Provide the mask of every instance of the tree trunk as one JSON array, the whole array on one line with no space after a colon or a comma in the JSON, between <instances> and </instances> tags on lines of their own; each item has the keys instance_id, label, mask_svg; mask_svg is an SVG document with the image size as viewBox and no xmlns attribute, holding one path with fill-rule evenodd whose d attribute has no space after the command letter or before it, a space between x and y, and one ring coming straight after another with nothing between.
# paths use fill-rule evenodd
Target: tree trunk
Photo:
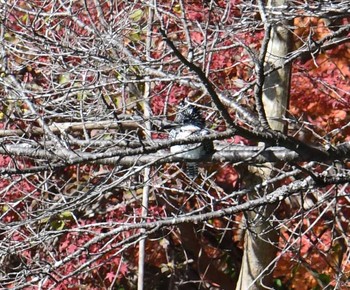
<instances>
[{"instance_id":1,"label":"tree trunk","mask_svg":"<svg viewBox=\"0 0 350 290\"><path fill-rule=\"evenodd\" d=\"M273 205L260 208L257 210L246 215L247 229L245 239L244 252L240 274L236 289L238 290L259 289L271 289L273 282L272 271L275 264L274 260L276 256L279 233L271 221L270 217L277 208ZM289 98L290 81L291 65L286 65L267 76L264 81L264 89L262 99L266 116L270 127L275 130L282 131L286 129L282 119L285 115L288 106ZM278 25L273 26L270 35L265 61L265 71L283 64L284 58L291 49L291 35L286 27L287 23L278 23ZM267 164L265 169L254 167L249 169L251 174L255 176L250 182L251 185L264 179L271 177L271 171L269 168L273 164ZM285 5L287 1L283 0L272 0L267 2L269 6L276 6ZM264 195L264 192L260 192L259 195ZM257 198L256 194L251 198Z\"/></svg>"}]
</instances>

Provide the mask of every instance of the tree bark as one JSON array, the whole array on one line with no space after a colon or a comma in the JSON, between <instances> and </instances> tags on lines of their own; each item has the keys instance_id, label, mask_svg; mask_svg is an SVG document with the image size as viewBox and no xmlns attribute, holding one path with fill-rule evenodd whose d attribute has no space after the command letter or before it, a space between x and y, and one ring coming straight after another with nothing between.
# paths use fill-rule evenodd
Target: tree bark
<instances>
[{"instance_id":1,"label":"tree bark","mask_svg":"<svg viewBox=\"0 0 350 290\"><path fill-rule=\"evenodd\" d=\"M272 270L275 264L274 260L276 256L279 234L277 229L275 229L270 217L276 209L275 204L270 206L262 207L253 212L249 212L246 216L247 230L245 236L244 252L240 274L236 289L238 290L259 289L271 289L273 282ZM283 119L288 108L290 84L291 65L286 65L265 77L262 97L262 101L268 123L271 128L283 132L286 128ZM291 34L286 26L288 24L282 22L272 27L266 53L264 72L268 71L283 64L284 58L291 50ZM255 167L249 169L251 174L255 176L251 183L259 182L263 179L271 178L271 172L270 168L272 164L268 163L264 169ZM274 6L278 6L285 5L287 1L283 0L270 0L267 5ZM252 199L267 193L261 192L251 196Z\"/></svg>"}]
</instances>

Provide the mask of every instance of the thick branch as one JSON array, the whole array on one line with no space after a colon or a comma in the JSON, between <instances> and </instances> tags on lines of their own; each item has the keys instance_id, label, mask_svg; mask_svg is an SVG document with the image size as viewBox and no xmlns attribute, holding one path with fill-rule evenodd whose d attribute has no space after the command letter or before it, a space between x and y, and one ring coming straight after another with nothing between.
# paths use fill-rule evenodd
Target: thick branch
<instances>
[{"instance_id":1,"label":"thick branch","mask_svg":"<svg viewBox=\"0 0 350 290\"><path fill-rule=\"evenodd\" d=\"M320 159L316 156L310 155L311 156L302 155L282 147L269 147L232 145L216 147L217 152L210 154L199 159L191 159L172 155L167 151L163 151L158 148L164 149L176 142L159 140L159 145L152 146L144 148L130 149L121 149L114 151L101 153L75 152L68 159L64 152L56 151L54 153L46 150L33 147L28 147L9 145L0 147L0 154L30 158L36 160L36 164L42 162L46 165L41 165L18 169L19 168L1 168L0 174L7 174L30 173L61 168L72 164L93 163L115 165L128 167L132 166L151 165L158 165L183 161L204 162L224 162L239 163L243 162L256 165L268 162L276 162L280 161L285 162L317 161L328 162L350 158L350 146L347 142L332 149L329 159ZM177 140L177 144L185 141ZM155 154L150 153L159 151Z\"/></svg>"}]
</instances>

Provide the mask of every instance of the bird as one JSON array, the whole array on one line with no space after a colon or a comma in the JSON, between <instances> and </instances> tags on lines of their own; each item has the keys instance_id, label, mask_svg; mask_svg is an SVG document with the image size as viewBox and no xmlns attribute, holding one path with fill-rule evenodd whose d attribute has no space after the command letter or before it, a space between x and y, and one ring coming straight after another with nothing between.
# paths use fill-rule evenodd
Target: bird
<instances>
[{"instance_id":1,"label":"bird","mask_svg":"<svg viewBox=\"0 0 350 290\"><path fill-rule=\"evenodd\" d=\"M175 140L185 140L190 137L197 136L204 136L210 133L205 127L205 121L201 114L199 108L191 104L187 104L185 101L181 101L178 107L178 112L176 116L174 121L175 125L174 129L171 130L169 134L170 139ZM170 152L178 156L187 158L192 159L197 159L202 157L214 151L213 142L210 140L206 140L200 143L179 145L171 146ZM198 164L195 162L188 162L186 165L186 173L192 180L198 175Z\"/></svg>"}]
</instances>

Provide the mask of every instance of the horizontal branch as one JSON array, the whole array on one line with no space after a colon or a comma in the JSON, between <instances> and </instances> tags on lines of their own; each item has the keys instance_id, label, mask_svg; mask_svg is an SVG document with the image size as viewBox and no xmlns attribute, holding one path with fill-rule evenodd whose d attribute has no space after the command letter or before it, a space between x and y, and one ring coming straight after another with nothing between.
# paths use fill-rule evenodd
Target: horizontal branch
<instances>
[{"instance_id":1,"label":"horizontal branch","mask_svg":"<svg viewBox=\"0 0 350 290\"><path fill-rule=\"evenodd\" d=\"M214 134L202 137L191 138L188 140L159 140L157 145L142 147L131 149L122 148L106 150L105 152L100 153L72 151L69 157L66 152L58 150L55 151L42 149L36 147L15 145L2 145L0 148L0 154L14 157L15 156L32 159L35 165L25 168L4 168L0 169L0 174L8 174L31 173L48 170L52 170L70 165L78 164L91 163L121 166L129 167L133 166L156 165L185 161L200 162L221 162L257 164L262 164L268 162L279 162L321 161L324 162L338 160L343 160L350 157L350 144L344 143L332 149L331 159L318 160L317 156L309 155L311 156L302 155L294 151L281 147L247 146L232 144L220 146L215 142L217 151L197 159L191 159L174 155L167 150L170 146L185 143L197 142L201 139L212 137ZM226 136L221 134L221 137L228 137L226 131Z\"/></svg>"},{"instance_id":2,"label":"horizontal branch","mask_svg":"<svg viewBox=\"0 0 350 290\"><path fill-rule=\"evenodd\" d=\"M138 229L157 230L163 227L170 227L185 223L196 223L231 215L242 212L251 211L258 207L278 203L291 196L300 192L309 190L313 188L319 187L313 179L309 177L302 180L297 180L287 185L283 185L272 192L253 200L248 200L240 204L236 204L229 207L207 212L200 212L196 213L192 212L172 217L163 218L156 221L151 221L139 223L122 223L114 229L107 233L103 233L100 235L87 242L75 252L67 256L62 260L53 265L50 270L54 270L63 264L75 258L79 254L80 254L92 244L123 232ZM350 175L342 176L342 182L348 182L350 179Z\"/></svg>"},{"instance_id":3,"label":"horizontal branch","mask_svg":"<svg viewBox=\"0 0 350 290\"><path fill-rule=\"evenodd\" d=\"M218 210L200 214L182 215L176 217L163 219L159 221L136 224L131 223L129 224L124 224L116 230L117 232L138 228L147 228L145 229L159 228L163 226L171 226L183 223L194 223L221 217L252 210L258 207L279 202L295 194L307 191L314 188L326 186L327 182L319 186L310 176L302 180L297 180L287 185L283 185L272 192L256 199L247 201L241 204L236 205ZM338 178L338 183L346 183L350 181L350 174L344 174ZM326 176L324 180L327 180Z\"/></svg>"},{"instance_id":4,"label":"horizontal branch","mask_svg":"<svg viewBox=\"0 0 350 290\"><path fill-rule=\"evenodd\" d=\"M120 128L132 130L138 129L142 129L142 123L146 121L140 117L136 116L126 116L125 120L109 120L97 121L75 122L54 122L48 126L52 133L56 134L69 133L77 132L85 130L103 130L120 129ZM43 128L35 126L28 126L25 130L19 129L0 129L0 137L15 136L22 136L25 134L32 136L41 136L45 134ZM152 123L156 124L158 127L162 127L162 122L158 120L152 120Z\"/></svg>"},{"instance_id":5,"label":"horizontal branch","mask_svg":"<svg viewBox=\"0 0 350 290\"><path fill-rule=\"evenodd\" d=\"M114 158L107 160L108 164L116 164L124 166L141 165L145 165L151 163L155 165L185 161L198 162L224 162L237 163L241 162L258 164L262 164L268 162L276 162L281 161L288 162L292 162L300 161L300 156L295 152L279 147L272 147L265 149L263 147L251 146L244 146L238 145L236 146L230 146L230 149L221 150L212 154L209 154L200 158L189 158L174 156L169 156L169 153L144 155L145 156L128 156L121 159Z\"/></svg>"}]
</instances>

